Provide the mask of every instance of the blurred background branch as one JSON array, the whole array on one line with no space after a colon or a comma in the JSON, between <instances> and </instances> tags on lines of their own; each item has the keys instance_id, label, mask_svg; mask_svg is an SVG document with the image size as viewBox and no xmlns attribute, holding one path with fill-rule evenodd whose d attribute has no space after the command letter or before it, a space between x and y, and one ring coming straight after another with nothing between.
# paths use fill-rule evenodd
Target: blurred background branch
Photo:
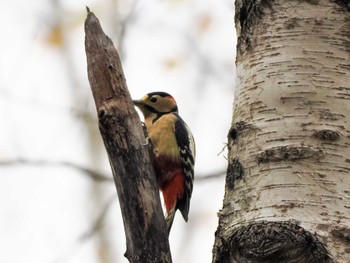
<instances>
[{"instance_id":1,"label":"blurred background branch","mask_svg":"<svg viewBox=\"0 0 350 263\"><path fill-rule=\"evenodd\" d=\"M188 224L175 217L174 232L170 239L174 262L209 262L217 223L216 213L221 207L224 188L225 158L217 155L226 137L231 118L231 110L234 81L234 64L235 42L233 19L233 1L216 1L204 0L184 1L180 0L159 1L119 0L89 1L36 0L35 4L24 0L14 1L3 1L0 14L4 22L0 25L1 31L6 37L0 43L0 118L2 122L0 133L0 208L0 244L5 248L2 252L2 259L10 262L78 262L93 263L128 262L123 256L125 246L122 218L120 214L107 158L98 129L96 114L86 75L86 59L83 46L83 24L86 14L86 3L98 15L105 30L120 50L128 86L134 98L139 98L147 92L159 90L168 92L176 98L182 113L195 136L197 147L196 177Z\"/></svg>"},{"instance_id":2,"label":"blurred background branch","mask_svg":"<svg viewBox=\"0 0 350 263\"><path fill-rule=\"evenodd\" d=\"M60 161L38 160L28 160L19 158L14 160L0 160L0 166L6 167L7 166L15 167L24 165L29 166L36 166L40 167L51 166L62 166L74 169L91 179L99 183L102 182L102 183L106 182L113 183L113 179L112 174L104 174L100 172L72 163L65 161ZM195 182L201 182L212 179L225 176L226 170L219 170L219 171L207 174L196 174Z\"/></svg>"},{"instance_id":3,"label":"blurred background branch","mask_svg":"<svg viewBox=\"0 0 350 263\"><path fill-rule=\"evenodd\" d=\"M41 167L50 166L64 166L69 168L74 169L80 172L84 175L93 180L97 182L108 182L113 183L113 179L111 174L108 176L98 172L78 165L67 161L59 161L39 160L14 159L16 160L0 160L0 166L20 166L24 165L29 166L37 166Z\"/></svg>"}]
</instances>

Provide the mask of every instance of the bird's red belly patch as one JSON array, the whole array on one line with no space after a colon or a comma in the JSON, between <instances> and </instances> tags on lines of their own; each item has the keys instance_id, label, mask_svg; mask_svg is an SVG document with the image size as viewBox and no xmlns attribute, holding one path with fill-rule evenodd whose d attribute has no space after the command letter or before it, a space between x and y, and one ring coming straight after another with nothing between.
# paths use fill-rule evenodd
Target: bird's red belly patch
<instances>
[{"instance_id":1,"label":"bird's red belly patch","mask_svg":"<svg viewBox=\"0 0 350 263\"><path fill-rule=\"evenodd\" d=\"M177 200L179 200L183 197L185 186L185 179L183 174L181 171L177 171L175 176L172 179L161 186L162 194L163 192L164 201L167 213L172 209L175 204Z\"/></svg>"}]
</instances>

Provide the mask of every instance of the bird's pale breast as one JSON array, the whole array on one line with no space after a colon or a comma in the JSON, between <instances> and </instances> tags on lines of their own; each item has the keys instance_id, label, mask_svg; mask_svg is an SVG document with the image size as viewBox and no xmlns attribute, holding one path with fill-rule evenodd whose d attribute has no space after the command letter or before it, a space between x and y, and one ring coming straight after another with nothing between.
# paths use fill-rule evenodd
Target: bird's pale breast
<instances>
[{"instance_id":1,"label":"bird's pale breast","mask_svg":"<svg viewBox=\"0 0 350 263\"><path fill-rule=\"evenodd\" d=\"M148 126L146 122L148 129L148 134L153 143L156 156L160 153L171 159L177 160L180 158L179 151L176 139L174 132L174 126L173 124L176 117L172 114L166 114L161 117L155 122Z\"/></svg>"}]
</instances>

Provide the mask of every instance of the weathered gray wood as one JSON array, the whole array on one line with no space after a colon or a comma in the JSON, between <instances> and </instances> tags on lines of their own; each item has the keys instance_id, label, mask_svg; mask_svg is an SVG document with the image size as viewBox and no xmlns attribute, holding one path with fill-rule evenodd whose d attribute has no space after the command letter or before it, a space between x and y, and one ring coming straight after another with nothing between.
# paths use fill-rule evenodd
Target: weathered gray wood
<instances>
[{"instance_id":1,"label":"weathered gray wood","mask_svg":"<svg viewBox=\"0 0 350 263\"><path fill-rule=\"evenodd\" d=\"M127 246L126 256L130 262L154 263L159 262L171 262L171 257L165 223L153 169L151 165L147 146L140 120L134 108L126 83L118 53L109 37L105 35L96 16L87 8L88 14L85 23L85 45L88 69L88 76L98 115L100 131L108 154L117 190L124 223ZM118 230L110 230L117 235Z\"/></svg>"}]
</instances>

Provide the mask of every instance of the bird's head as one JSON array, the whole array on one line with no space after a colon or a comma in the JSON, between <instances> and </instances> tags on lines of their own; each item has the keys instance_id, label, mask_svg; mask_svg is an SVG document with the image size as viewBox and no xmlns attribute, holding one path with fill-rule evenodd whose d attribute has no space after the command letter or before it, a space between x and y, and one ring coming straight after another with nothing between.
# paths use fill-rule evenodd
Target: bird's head
<instances>
[{"instance_id":1,"label":"bird's head","mask_svg":"<svg viewBox=\"0 0 350 263\"><path fill-rule=\"evenodd\" d=\"M173 112L177 113L178 112L178 108L176 102L173 97L169 94L164 92L151 92L153 93L149 93L144 96L139 100L133 100L134 104L140 109L144 116L146 118L150 117L154 115L164 114Z\"/></svg>"}]
</instances>

